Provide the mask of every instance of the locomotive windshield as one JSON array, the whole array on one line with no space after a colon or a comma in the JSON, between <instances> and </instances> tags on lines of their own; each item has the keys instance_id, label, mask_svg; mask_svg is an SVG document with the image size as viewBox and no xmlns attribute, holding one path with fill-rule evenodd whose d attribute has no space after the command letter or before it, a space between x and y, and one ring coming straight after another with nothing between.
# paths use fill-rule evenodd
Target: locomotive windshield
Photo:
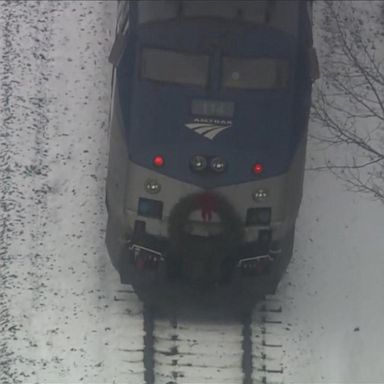
<instances>
[{"instance_id":1,"label":"locomotive windshield","mask_svg":"<svg viewBox=\"0 0 384 384\"><path fill-rule=\"evenodd\" d=\"M207 85L208 73L209 56L177 52L168 50L144 48L142 52L141 63L141 76L146 79L155 81L182 84L199 86L203 87Z\"/></svg>"},{"instance_id":2,"label":"locomotive windshield","mask_svg":"<svg viewBox=\"0 0 384 384\"><path fill-rule=\"evenodd\" d=\"M229 88L250 89L272 89L283 88L287 86L289 78L288 61L286 60L267 58L259 58L251 59L224 57L223 59L222 82L223 87Z\"/></svg>"},{"instance_id":3,"label":"locomotive windshield","mask_svg":"<svg viewBox=\"0 0 384 384\"><path fill-rule=\"evenodd\" d=\"M209 65L209 56L178 52L167 50L144 48L141 57L141 77L148 80L186 85L193 85L202 87L206 87L208 83ZM287 86L289 78L288 61L286 60L269 58L245 58L223 57L221 61L221 85L225 88L254 89L272 89L283 88Z\"/></svg>"}]
</instances>

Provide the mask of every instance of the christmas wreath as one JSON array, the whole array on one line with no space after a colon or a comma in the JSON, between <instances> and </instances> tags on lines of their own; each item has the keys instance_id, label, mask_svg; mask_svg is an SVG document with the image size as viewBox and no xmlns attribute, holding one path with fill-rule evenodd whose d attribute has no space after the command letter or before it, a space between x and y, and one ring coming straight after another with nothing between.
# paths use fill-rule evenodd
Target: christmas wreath
<instances>
[{"instance_id":1,"label":"christmas wreath","mask_svg":"<svg viewBox=\"0 0 384 384\"><path fill-rule=\"evenodd\" d=\"M169 262L170 270L191 282L206 285L213 283L219 283L229 279L237 262L238 249L243 237L243 225L232 205L221 195L208 193L190 194L183 198L175 205L170 214L168 228L170 243ZM220 219L221 230L217 235L206 237L189 234L186 228L191 212L200 211L204 222L209 225L214 211Z\"/></svg>"}]
</instances>

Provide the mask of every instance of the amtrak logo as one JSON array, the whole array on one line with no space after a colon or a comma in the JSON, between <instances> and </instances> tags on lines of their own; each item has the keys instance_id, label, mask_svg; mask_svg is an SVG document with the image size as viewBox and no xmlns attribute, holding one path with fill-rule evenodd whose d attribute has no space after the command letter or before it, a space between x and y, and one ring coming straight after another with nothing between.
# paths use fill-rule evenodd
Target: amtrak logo
<instances>
[{"instance_id":1,"label":"amtrak logo","mask_svg":"<svg viewBox=\"0 0 384 384\"><path fill-rule=\"evenodd\" d=\"M208 139L212 140L220 133L232 126L232 121L230 120L211 119L199 118L195 118L192 123L185 124L185 126L190 129L194 132Z\"/></svg>"}]
</instances>

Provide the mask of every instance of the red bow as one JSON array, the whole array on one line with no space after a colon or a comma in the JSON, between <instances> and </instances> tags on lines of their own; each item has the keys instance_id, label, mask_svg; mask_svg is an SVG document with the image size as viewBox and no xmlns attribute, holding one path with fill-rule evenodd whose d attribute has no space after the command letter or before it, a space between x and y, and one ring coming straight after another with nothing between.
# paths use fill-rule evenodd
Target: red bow
<instances>
[{"instance_id":1,"label":"red bow","mask_svg":"<svg viewBox=\"0 0 384 384\"><path fill-rule=\"evenodd\" d=\"M202 218L204 222L211 221L212 219L212 213L217 210L217 202L215 196L211 194L207 193L198 196L198 203L201 209L201 212Z\"/></svg>"}]
</instances>

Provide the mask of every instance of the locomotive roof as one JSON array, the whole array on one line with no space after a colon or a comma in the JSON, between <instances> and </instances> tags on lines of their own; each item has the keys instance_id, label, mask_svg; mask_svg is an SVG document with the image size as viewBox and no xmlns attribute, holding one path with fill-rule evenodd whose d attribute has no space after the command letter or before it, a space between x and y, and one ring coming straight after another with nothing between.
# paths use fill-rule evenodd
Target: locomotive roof
<instances>
[{"instance_id":1,"label":"locomotive roof","mask_svg":"<svg viewBox=\"0 0 384 384\"><path fill-rule=\"evenodd\" d=\"M138 3L138 20L139 24L158 21L162 21L174 19L178 17L190 18L205 17L243 21L249 23L269 25L273 27L295 36L297 35L297 29L300 0L237 0L140 0Z\"/></svg>"}]
</instances>

